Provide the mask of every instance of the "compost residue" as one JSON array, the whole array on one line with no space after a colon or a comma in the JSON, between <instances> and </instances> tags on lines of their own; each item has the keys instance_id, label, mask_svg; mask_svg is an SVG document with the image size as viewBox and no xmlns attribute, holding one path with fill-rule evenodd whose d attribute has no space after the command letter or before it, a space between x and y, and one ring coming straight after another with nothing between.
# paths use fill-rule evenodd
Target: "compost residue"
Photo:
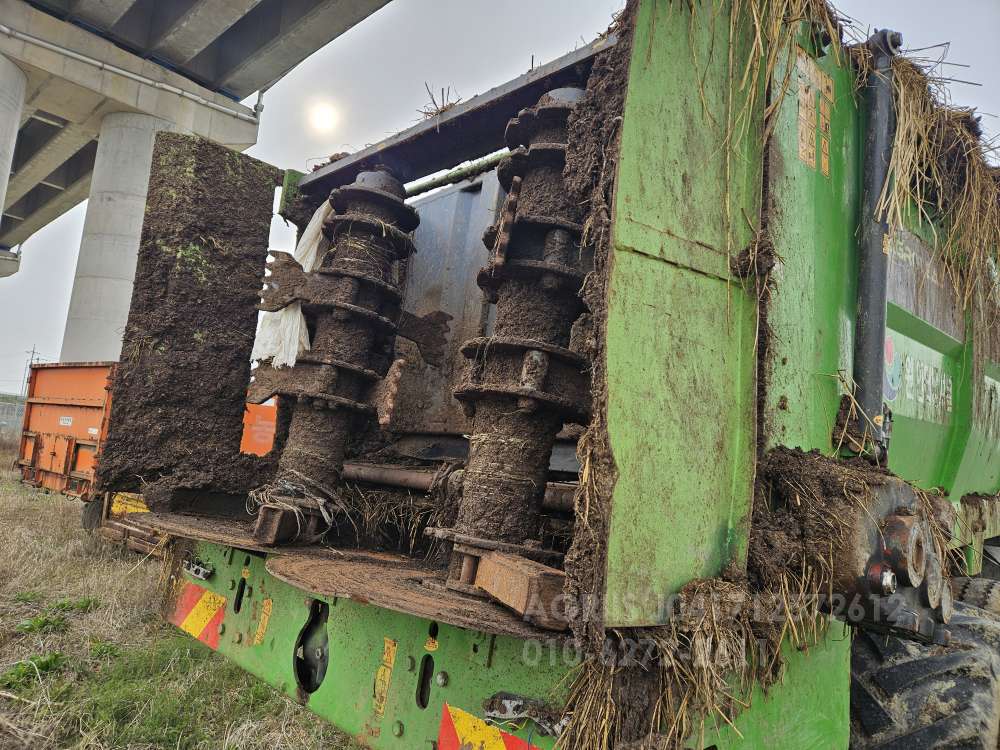
<instances>
[{"instance_id":1,"label":"compost residue","mask_svg":"<svg viewBox=\"0 0 1000 750\"><path fill-rule=\"evenodd\" d=\"M246 391L250 377L250 356L256 328L260 281L267 251L274 190L279 172L273 167L197 137L163 133L157 136L130 311L112 394L113 401L108 439L102 449L98 471L99 486L105 491L143 491L152 505L169 498L175 488L219 493L242 492L260 483L259 475L268 463L239 454Z\"/></svg>"}]
</instances>

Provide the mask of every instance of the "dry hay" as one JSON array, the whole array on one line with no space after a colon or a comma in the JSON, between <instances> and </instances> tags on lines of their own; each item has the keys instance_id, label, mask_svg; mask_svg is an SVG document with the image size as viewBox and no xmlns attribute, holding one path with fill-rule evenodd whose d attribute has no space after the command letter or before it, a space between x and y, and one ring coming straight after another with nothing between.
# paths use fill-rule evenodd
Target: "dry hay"
<instances>
[{"instance_id":1,"label":"dry hay","mask_svg":"<svg viewBox=\"0 0 1000 750\"><path fill-rule=\"evenodd\" d=\"M343 482L335 488L323 490L320 497L314 493L305 493L305 499L322 511L326 523L316 539L306 540L310 543L324 536L333 535L341 542L349 538L357 548L391 549L410 554L415 552L422 541L424 530L440 512L440 499L436 493L424 494L401 489L391 489L348 482ZM248 496L246 509L249 514L255 515L263 504L277 506L294 513L300 533L306 526L305 512L299 503L286 501L268 485L251 491ZM302 494L303 488L296 485L297 494Z\"/></svg>"},{"instance_id":2,"label":"dry hay","mask_svg":"<svg viewBox=\"0 0 1000 750\"><path fill-rule=\"evenodd\" d=\"M680 592L674 603L673 616L665 626L627 631L610 631L602 653L589 655L573 673L569 693L569 721L555 747L559 750L577 748L596 750L627 747L636 750L681 748L691 739L704 746L707 732L728 726L739 736L734 722L741 711L749 707L751 694L756 685L765 689L780 680L784 669L780 651L783 641L804 650L821 638L827 621L818 614L809 584L792 575L781 575L771 596L755 596L746 581L730 582L718 578L692 581Z\"/></svg>"},{"instance_id":3,"label":"dry hay","mask_svg":"<svg viewBox=\"0 0 1000 750\"><path fill-rule=\"evenodd\" d=\"M985 140L974 109L952 105L948 89L949 79L940 73L940 62L899 54L892 63L897 125L889 177L880 197L878 212L893 232L914 222L932 233L936 252L967 308L975 295L985 296L997 289L1000 260L1000 170L989 162L996 149L995 142ZM825 0L731 0L731 40L739 29L750 27L753 35L750 52L744 60L733 59L735 45L730 45L730 78L737 82L726 134L727 149L739 159L739 145L762 115L761 142L767 142L794 73L795 37L800 22L807 21L831 40L831 52L838 57L846 52L855 67L859 92L871 73L871 53L858 31ZM1000 316L995 307L983 322L993 326Z\"/></svg>"},{"instance_id":4,"label":"dry hay","mask_svg":"<svg viewBox=\"0 0 1000 750\"><path fill-rule=\"evenodd\" d=\"M421 493L417 494L406 490L391 490L375 489L355 484L345 484L343 490L346 502L351 509L350 517L353 526L357 529L358 545L364 547L377 546L413 554L423 537L423 531L431 522L438 510L438 505L433 498Z\"/></svg>"},{"instance_id":5,"label":"dry hay","mask_svg":"<svg viewBox=\"0 0 1000 750\"><path fill-rule=\"evenodd\" d=\"M785 448L770 452L759 474L748 558L748 577L730 572L719 578L692 581L679 593L666 624L660 627L609 632L601 653L591 652L573 674L568 703L569 722L557 747L605 750L614 747L676 749L693 740L704 742L707 734L728 726L738 735L735 723L739 713L749 707L753 687L765 689L781 680L786 665L782 649L806 650L823 639L830 620L821 612L822 603L843 587L833 561L851 545L856 526L872 516L879 487L892 480L890 473L861 461L853 463ZM948 544L947 531L951 523L934 494L917 491L922 513L933 521L933 543L942 559ZM653 697L646 706L639 697L642 691Z\"/></svg>"},{"instance_id":6,"label":"dry hay","mask_svg":"<svg viewBox=\"0 0 1000 750\"><path fill-rule=\"evenodd\" d=\"M462 101L462 97L456 94L456 98L452 100L451 87L441 88L440 93L440 100L431 89L428 83L425 82L425 89L429 97L429 102L416 111L422 116L422 119L430 119L440 115L450 110L456 106Z\"/></svg>"},{"instance_id":7,"label":"dry hay","mask_svg":"<svg viewBox=\"0 0 1000 750\"><path fill-rule=\"evenodd\" d=\"M893 60L892 68L897 117L897 127L887 183L880 198L878 210L893 229L902 228L911 218L934 234L935 248L963 302L968 306L983 281L987 290L996 284L996 264L1000 250L1000 173L989 162L989 156L995 152L994 144L985 140L974 109L953 106L950 102L946 80L933 64L899 55ZM859 82L871 73L867 50L856 48L854 56L858 62Z\"/></svg>"}]
</instances>

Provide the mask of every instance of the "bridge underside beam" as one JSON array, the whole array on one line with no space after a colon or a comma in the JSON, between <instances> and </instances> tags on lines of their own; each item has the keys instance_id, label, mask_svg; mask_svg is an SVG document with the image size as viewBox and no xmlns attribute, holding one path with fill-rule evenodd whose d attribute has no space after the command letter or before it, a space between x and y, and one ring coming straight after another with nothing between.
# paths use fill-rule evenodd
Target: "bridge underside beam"
<instances>
[{"instance_id":1,"label":"bridge underside beam","mask_svg":"<svg viewBox=\"0 0 1000 750\"><path fill-rule=\"evenodd\" d=\"M163 63L190 80L235 99L244 99L282 76L311 54L387 4L390 0L171 0L35 0L35 4L58 18L84 27L141 57Z\"/></svg>"}]
</instances>

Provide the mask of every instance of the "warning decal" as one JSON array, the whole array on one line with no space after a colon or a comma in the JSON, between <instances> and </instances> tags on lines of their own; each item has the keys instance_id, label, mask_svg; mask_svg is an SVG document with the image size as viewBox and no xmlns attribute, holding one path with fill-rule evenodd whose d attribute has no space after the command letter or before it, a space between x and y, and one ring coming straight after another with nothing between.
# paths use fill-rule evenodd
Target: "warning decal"
<instances>
[{"instance_id":1,"label":"warning decal","mask_svg":"<svg viewBox=\"0 0 1000 750\"><path fill-rule=\"evenodd\" d=\"M798 88L798 153L800 160L811 168L816 169L818 160L822 174L828 177L830 173L831 118L835 93L833 79L821 69L815 60L800 47L797 51L796 65ZM817 153L817 135L819 143L819 148Z\"/></svg>"},{"instance_id":2,"label":"warning decal","mask_svg":"<svg viewBox=\"0 0 1000 750\"><path fill-rule=\"evenodd\" d=\"M471 748L478 750L539 750L536 746L507 733L469 713L444 703L439 733L438 744L439 750L464 750Z\"/></svg>"},{"instance_id":3,"label":"warning decal","mask_svg":"<svg viewBox=\"0 0 1000 750\"><path fill-rule=\"evenodd\" d=\"M226 598L191 582L186 582L177 599L174 610L168 621L212 648L217 649L219 641L219 627L224 618Z\"/></svg>"},{"instance_id":4,"label":"warning decal","mask_svg":"<svg viewBox=\"0 0 1000 750\"><path fill-rule=\"evenodd\" d=\"M397 642L385 636L382 661L376 672L373 693L374 711L376 715L380 717L384 715L389 693L389 689L397 650Z\"/></svg>"},{"instance_id":5,"label":"warning decal","mask_svg":"<svg viewBox=\"0 0 1000 750\"><path fill-rule=\"evenodd\" d=\"M262 644L267 630L273 607L273 600L267 597L263 602L261 615L257 630L252 644L256 646Z\"/></svg>"}]
</instances>

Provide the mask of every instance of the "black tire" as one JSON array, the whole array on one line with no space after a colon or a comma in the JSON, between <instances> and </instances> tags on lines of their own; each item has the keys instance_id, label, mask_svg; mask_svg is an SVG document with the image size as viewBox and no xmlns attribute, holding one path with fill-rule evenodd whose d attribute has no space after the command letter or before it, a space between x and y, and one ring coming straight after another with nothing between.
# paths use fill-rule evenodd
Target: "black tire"
<instances>
[{"instance_id":1,"label":"black tire","mask_svg":"<svg viewBox=\"0 0 1000 750\"><path fill-rule=\"evenodd\" d=\"M988 612L966 603L956 601L954 614L949 625L951 641L948 647L923 645L889 636L858 631L852 645L851 686L851 747L860 750L913 750L919 748L968 748L996 750L1000 733L1000 622Z\"/></svg>"},{"instance_id":2,"label":"black tire","mask_svg":"<svg viewBox=\"0 0 1000 750\"><path fill-rule=\"evenodd\" d=\"M954 577L950 579L955 599L985 610L995 616L1000 616L1000 581L989 577Z\"/></svg>"}]
</instances>

